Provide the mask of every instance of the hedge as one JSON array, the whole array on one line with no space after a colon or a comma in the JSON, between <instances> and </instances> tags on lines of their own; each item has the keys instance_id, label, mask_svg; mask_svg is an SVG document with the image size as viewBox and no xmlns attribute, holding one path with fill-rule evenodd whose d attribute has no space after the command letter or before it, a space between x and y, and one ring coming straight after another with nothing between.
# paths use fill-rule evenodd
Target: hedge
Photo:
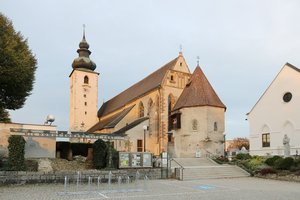
<instances>
[{"instance_id":1,"label":"hedge","mask_svg":"<svg viewBox=\"0 0 300 200\"><path fill-rule=\"evenodd\" d=\"M24 171L26 170L25 159L24 157L25 153L25 144L26 142L22 136L17 135L13 135L9 137L8 142L9 143L8 148L9 153L8 156L8 169L6 170L15 171Z\"/></svg>"}]
</instances>

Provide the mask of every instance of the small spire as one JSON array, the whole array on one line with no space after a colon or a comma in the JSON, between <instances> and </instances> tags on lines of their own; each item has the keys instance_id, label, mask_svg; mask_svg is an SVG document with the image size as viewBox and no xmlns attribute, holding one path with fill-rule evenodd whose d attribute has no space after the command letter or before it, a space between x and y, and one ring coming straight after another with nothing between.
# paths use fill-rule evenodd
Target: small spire
<instances>
[{"instance_id":1,"label":"small spire","mask_svg":"<svg viewBox=\"0 0 300 200\"><path fill-rule=\"evenodd\" d=\"M182 48L183 50L181 43L179 46L179 55L182 55Z\"/></svg>"},{"instance_id":2,"label":"small spire","mask_svg":"<svg viewBox=\"0 0 300 200\"><path fill-rule=\"evenodd\" d=\"M199 62L200 58L201 57L197 56L197 66L199 66Z\"/></svg>"},{"instance_id":3,"label":"small spire","mask_svg":"<svg viewBox=\"0 0 300 200\"><path fill-rule=\"evenodd\" d=\"M86 25L84 23L83 25L83 38L85 41L85 29Z\"/></svg>"}]
</instances>

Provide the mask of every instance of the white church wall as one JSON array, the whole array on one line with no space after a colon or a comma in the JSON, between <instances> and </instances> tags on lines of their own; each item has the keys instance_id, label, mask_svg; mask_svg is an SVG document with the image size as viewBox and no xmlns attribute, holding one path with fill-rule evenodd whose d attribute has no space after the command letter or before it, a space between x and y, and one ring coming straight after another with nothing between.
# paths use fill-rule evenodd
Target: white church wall
<instances>
[{"instance_id":1,"label":"white church wall","mask_svg":"<svg viewBox=\"0 0 300 200\"><path fill-rule=\"evenodd\" d=\"M291 150L291 154L295 154L297 149L300 149L300 124L299 120L300 116L300 94L300 73L288 66L284 66L280 72L248 115L248 119L250 128L250 154L255 155L283 155L283 148L282 139L286 133L290 139ZM262 133L270 133L270 147L262 147ZM288 102L283 101L283 96L288 92L292 93L292 99Z\"/></svg>"}]
</instances>

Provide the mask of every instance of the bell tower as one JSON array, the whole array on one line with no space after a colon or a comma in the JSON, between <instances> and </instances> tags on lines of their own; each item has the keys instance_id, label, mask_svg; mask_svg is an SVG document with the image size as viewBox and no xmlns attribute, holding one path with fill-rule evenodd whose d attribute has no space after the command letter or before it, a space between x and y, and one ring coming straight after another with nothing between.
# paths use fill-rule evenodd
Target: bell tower
<instances>
[{"instance_id":1,"label":"bell tower","mask_svg":"<svg viewBox=\"0 0 300 200\"><path fill-rule=\"evenodd\" d=\"M69 127L70 131L86 131L95 124L98 120L97 116L98 106L98 79L99 73L94 71L96 69L96 65L89 57L91 53L89 49L89 45L86 40L85 35L85 31L83 31L83 38L79 44L79 48L76 52L80 55L73 60L72 66L73 70L69 76L70 80L70 108Z\"/></svg>"}]
</instances>

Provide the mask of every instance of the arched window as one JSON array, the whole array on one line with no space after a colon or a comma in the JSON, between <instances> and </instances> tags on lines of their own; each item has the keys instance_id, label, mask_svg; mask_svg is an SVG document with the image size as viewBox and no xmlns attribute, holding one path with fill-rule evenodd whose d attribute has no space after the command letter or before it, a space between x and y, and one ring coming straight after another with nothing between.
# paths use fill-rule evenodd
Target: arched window
<instances>
[{"instance_id":1,"label":"arched window","mask_svg":"<svg viewBox=\"0 0 300 200\"><path fill-rule=\"evenodd\" d=\"M144 117L144 106L142 102L140 102L139 107L139 117Z\"/></svg>"},{"instance_id":2,"label":"arched window","mask_svg":"<svg viewBox=\"0 0 300 200\"><path fill-rule=\"evenodd\" d=\"M192 122L192 130L195 131L198 129L198 121L195 119L193 119Z\"/></svg>"},{"instance_id":3,"label":"arched window","mask_svg":"<svg viewBox=\"0 0 300 200\"><path fill-rule=\"evenodd\" d=\"M148 102L148 113L147 113L149 116L151 112L153 107L153 100L150 98Z\"/></svg>"},{"instance_id":4,"label":"arched window","mask_svg":"<svg viewBox=\"0 0 300 200\"><path fill-rule=\"evenodd\" d=\"M217 122L214 122L214 131L217 131L218 130L218 126Z\"/></svg>"},{"instance_id":5,"label":"arched window","mask_svg":"<svg viewBox=\"0 0 300 200\"><path fill-rule=\"evenodd\" d=\"M172 128L173 124L171 118L171 112L175 104L175 99L173 95L171 93L168 97L168 130L169 132Z\"/></svg>"},{"instance_id":6,"label":"arched window","mask_svg":"<svg viewBox=\"0 0 300 200\"><path fill-rule=\"evenodd\" d=\"M84 84L89 84L89 80L88 76L85 76L84 79Z\"/></svg>"}]
</instances>

